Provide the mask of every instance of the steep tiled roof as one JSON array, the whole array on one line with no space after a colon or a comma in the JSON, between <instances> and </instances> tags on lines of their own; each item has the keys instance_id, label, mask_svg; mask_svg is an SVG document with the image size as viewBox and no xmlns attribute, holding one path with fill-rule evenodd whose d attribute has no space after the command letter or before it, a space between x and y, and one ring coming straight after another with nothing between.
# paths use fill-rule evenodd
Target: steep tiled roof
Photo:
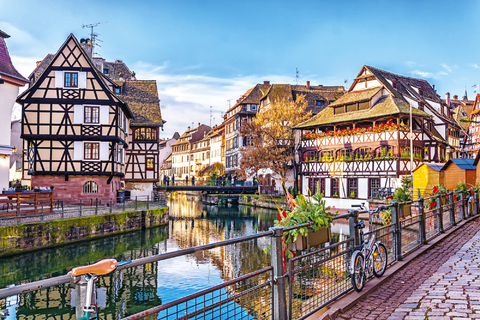
<instances>
[{"instance_id":1,"label":"steep tiled roof","mask_svg":"<svg viewBox=\"0 0 480 320\"><path fill-rule=\"evenodd\" d=\"M37 62L37 65L33 72L30 74L29 78L33 80L34 81L33 82L29 84L32 85L39 77L48 66L49 66L55 55L53 54L47 54L43 60ZM33 75L33 79L32 78Z\"/></svg>"},{"instance_id":2,"label":"steep tiled roof","mask_svg":"<svg viewBox=\"0 0 480 320\"><path fill-rule=\"evenodd\" d=\"M310 111L314 114L316 114L325 108L330 102L335 100L344 95L345 89L340 86L335 86L331 87L327 86L311 86L309 87L301 85L277 84L273 84L260 100L264 100L268 97L270 101L281 99L295 100L300 95L304 95L307 102L306 112ZM316 101L322 101L324 102L322 106L317 106Z\"/></svg>"},{"instance_id":3,"label":"steep tiled roof","mask_svg":"<svg viewBox=\"0 0 480 320\"><path fill-rule=\"evenodd\" d=\"M334 102L330 104L330 107L344 105L344 104L356 102L369 100L379 92L384 87L380 86L376 86L378 87L369 88L364 90L358 90L352 91L344 95Z\"/></svg>"},{"instance_id":4,"label":"steep tiled roof","mask_svg":"<svg viewBox=\"0 0 480 320\"><path fill-rule=\"evenodd\" d=\"M117 60L114 62L103 61L103 66L104 74L114 80L119 80L120 78L125 79L131 79L132 75L132 72L123 61L119 60ZM105 73L106 69L109 72Z\"/></svg>"},{"instance_id":5,"label":"steep tiled roof","mask_svg":"<svg viewBox=\"0 0 480 320\"><path fill-rule=\"evenodd\" d=\"M164 122L161 116L158 93L155 80L129 80L127 81L114 81L121 86L121 88L119 96L127 103L134 116L131 124L132 126L139 125L147 125L162 126Z\"/></svg>"},{"instance_id":6,"label":"steep tiled roof","mask_svg":"<svg viewBox=\"0 0 480 320\"><path fill-rule=\"evenodd\" d=\"M415 94L416 92L412 87L420 88L423 89L423 98L425 98L438 103L442 102L440 98L433 89L427 81L422 79L409 77L396 74L370 66L365 66L371 73L385 85L389 87L387 88L396 96L405 99L404 95L415 100L419 100L419 96ZM395 89L391 86L389 84L386 80L390 80L392 82L398 82L397 88Z\"/></svg>"},{"instance_id":7,"label":"steep tiled roof","mask_svg":"<svg viewBox=\"0 0 480 320\"><path fill-rule=\"evenodd\" d=\"M320 125L359 120L376 118L385 116L401 114L409 114L410 106L402 100L389 95L381 98L372 108L364 110L335 114L332 107L327 107L318 114L314 116L310 119L296 126L297 129L313 127ZM412 108L413 115L425 117L431 117L430 115L416 108Z\"/></svg>"},{"instance_id":8,"label":"steep tiled roof","mask_svg":"<svg viewBox=\"0 0 480 320\"><path fill-rule=\"evenodd\" d=\"M209 126L203 124L198 127L196 132L193 133L190 142L196 142L202 140L205 136L211 129Z\"/></svg>"},{"instance_id":9,"label":"steep tiled roof","mask_svg":"<svg viewBox=\"0 0 480 320\"><path fill-rule=\"evenodd\" d=\"M13 65L4 39L9 37L7 34L0 30L0 74L3 74L24 82L30 82L18 72Z\"/></svg>"},{"instance_id":10,"label":"steep tiled roof","mask_svg":"<svg viewBox=\"0 0 480 320\"><path fill-rule=\"evenodd\" d=\"M269 89L271 85L260 84L256 85L245 92L242 97L237 100L234 106L233 106L227 110L227 113L232 110L236 108L238 105L243 104L254 104L258 105L260 102L260 100Z\"/></svg>"}]
</instances>

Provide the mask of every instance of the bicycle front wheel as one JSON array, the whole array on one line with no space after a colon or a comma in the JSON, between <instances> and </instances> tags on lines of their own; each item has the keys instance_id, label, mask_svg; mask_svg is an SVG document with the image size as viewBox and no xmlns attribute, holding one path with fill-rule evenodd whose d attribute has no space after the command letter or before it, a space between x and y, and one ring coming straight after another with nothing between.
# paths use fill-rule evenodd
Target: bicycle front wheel
<instances>
[{"instance_id":1,"label":"bicycle front wheel","mask_svg":"<svg viewBox=\"0 0 480 320\"><path fill-rule=\"evenodd\" d=\"M355 251L353 254L351 261L352 266L351 267L351 281L352 285L355 290L355 291L359 292L363 289L365 282L364 258L363 254L360 251Z\"/></svg>"},{"instance_id":2,"label":"bicycle front wheel","mask_svg":"<svg viewBox=\"0 0 480 320\"><path fill-rule=\"evenodd\" d=\"M372 253L373 273L376 277L380 277L384 274L387 267L387 250L385 246L381 243L377 243L373 246L372 251Z\"/></svg>"}]
</instances>

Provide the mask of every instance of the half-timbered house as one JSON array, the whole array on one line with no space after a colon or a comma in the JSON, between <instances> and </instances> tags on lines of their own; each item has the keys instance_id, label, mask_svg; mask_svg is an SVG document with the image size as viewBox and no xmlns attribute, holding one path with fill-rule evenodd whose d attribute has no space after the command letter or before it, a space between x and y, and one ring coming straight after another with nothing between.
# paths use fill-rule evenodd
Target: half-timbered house
<instances>
[{"instance_id":1,"label":"half-timbered house","mask_svg":"<svg viewBox=\"0 0 480 320\"><path fill-rule=\"evenodd\" d=\"M125 174L125 189L131 191L131 196L142 196L151 195L154 186L159 180L159 161L160 150L159 145L159 130L163 127L164 121L161 116L157 86L155 80L117 80L116 83L120 86L119 95L128 105L134 116L130 123L130 130L128 148L126 151Z\"/></svg>"},{"instance_id":2,"label":"half-timbered house","mask_svg":"<svg viewBox=\"0 0 480 320\"><path fill-rule=\"evenodd\" d=\"M117 189L121 188L121 180L124 176L124 150L128 145L128 120L134 116L127 105L114 93L115 85L104 77L95 67L90 58L82 48L76 38L71 34L50 61L44 65L38 75L34 72L30 78L35 80L26 91L18 97L17 102L22 105L22 133L25 155L24 176L30 176L32 187L54 185L56 199L69 199L96 198L107 201L115 198Z\"/></svg>"},{"instance_id":3,"label":"half-timbered house","mask_svg":"<svg viewBox=\"0 0 480 320\"><path fill-rule=\"evenodd\" d=\"M9 55L5 41L5 39L10 37L9 35L0 30L0 111L3 116L0 119L0 191L4 188L8 188L9 184L10 157L14 152L16 148L11 143L11 126L10 126L12 110L19 91L19 87L23 87L29 81L21 75L14 67Z\"/></svg>"},{"instance_id":4,"label":"half-timbered house","mask_svg":"<svg viewBox=\"0 0 480 320\"><path fill-rule=\"evenodd\" d=\"M296 127L301 130L301 158L302 192L306 194L315 191L317 184L325 195L328 203L337 207L349 207L353 203L358 203L379 195L379 190L390 191L400 185L400 176L407 175L425 160L429 162L444 162L448 146L458 148L459 144L459 127L451 117L450 111L427 81L398 75L368 66L363 66L347 93L316 115ZM412 139L413 151L410 147L410 127L413 134ZM413 121L410 123L410 111Z\"/></svg>"}]
</instances>

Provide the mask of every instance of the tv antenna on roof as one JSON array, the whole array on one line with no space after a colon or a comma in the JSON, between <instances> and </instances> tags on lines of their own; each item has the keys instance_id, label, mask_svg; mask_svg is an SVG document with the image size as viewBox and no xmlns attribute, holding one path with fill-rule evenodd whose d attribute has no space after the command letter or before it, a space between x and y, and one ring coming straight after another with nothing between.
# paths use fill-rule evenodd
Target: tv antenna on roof
<instances>
[{"instance_id":1,"label":"tv antenna on roof","mask_svg":"<svg viewBox=\"0 0 480 320\"><path fill-rule=\"evenodd\" d=\"M299 74L298 67L296 67L296 85L298 85Z\"/></svg>"},{"instance_id":2,"label":"tv antenna on roof","mask_svg":"<svg viewBox=\"0 0 480 320\"><path fill-rule=\"evenodd\" d=\"M229 102L232 100L236 100L233 98L231 99L229 99L227 100L229 105L229 109L231 107L231 103Z\"/></svg>"},{"instance_id":3,"label":"tv antenna on roof","mask_svg":"<svg viewBox=\"0 0 480 320\"><path fill-rule=\"evenodd\" d=\"M82 28L90 28L91 30L90 39L92 43L92 58L94 55L94 50L95 46L97 46L101 47L102 46L98 43L96 42L103 42L103 41L97 38L99 34L100 33L95 33L93 32L93 28L103 23L108 23L108 21L103 21L105 22L100 22L86 25L82 24Z\"/></svg>"}]
</instances>

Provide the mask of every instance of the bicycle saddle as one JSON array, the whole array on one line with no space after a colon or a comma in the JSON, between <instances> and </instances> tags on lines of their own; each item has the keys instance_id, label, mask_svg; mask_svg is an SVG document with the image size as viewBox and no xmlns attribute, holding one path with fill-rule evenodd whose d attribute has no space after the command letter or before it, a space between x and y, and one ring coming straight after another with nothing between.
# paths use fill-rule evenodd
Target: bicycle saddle
<instances>
[{"instance_id":1,"label":"bicycle saddle","mask_svg":"<svg viewBox=\"0 0 480 320\"><path fill-rule=\"evenodd\" d=\"M91 274L99 276L100 275L104 275L109 273L116 269L117 265L117 261L114 259L104 259L94 264L86 266L77 267L73 269L72 268L71 274L73 277L87 274Z\"/></svg>"}]
</instances>

